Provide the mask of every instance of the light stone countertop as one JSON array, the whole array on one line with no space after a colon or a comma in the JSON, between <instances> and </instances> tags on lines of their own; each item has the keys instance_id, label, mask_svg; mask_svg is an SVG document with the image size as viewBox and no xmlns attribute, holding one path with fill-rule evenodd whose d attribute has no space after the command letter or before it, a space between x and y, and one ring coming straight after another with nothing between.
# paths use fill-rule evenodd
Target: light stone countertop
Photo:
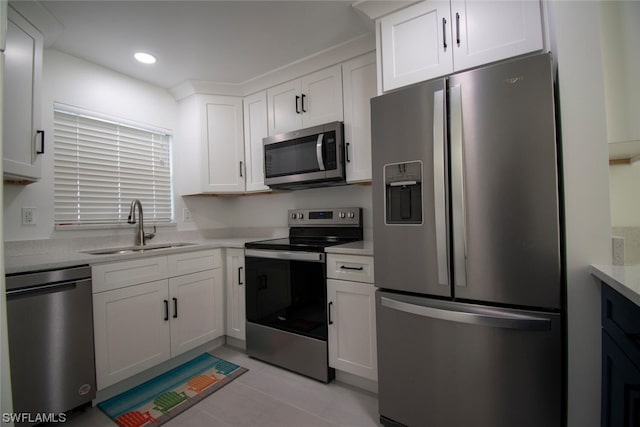
<instances>
[{"instance_id":1,"label":"light stone countertop","mask_svg":"<svg viewBox=\"0 0 640 427\"><path fill-rule=\"evenodd\" d=\"M609 265L591 265L591 273L615 290L640 307L640 265L623 266Z\"/></svg>"},{"instance_id":2,"label":"light stone countertop","mask_svg":"<svg viewBox=\"0 0 640 427\"><path fill-rule=\"evenodd\" d=\"M373 242L370 240L363 240L339 245L331 246L324 249L328 253L343 254L356 255L373 256Z\"/></svg>"},{"instance_id":3,"label":"light stone countertop","mask_svg":"<svg viewBox=\"0 0 640 427\"><path fill-rule=\"evenodd\" d=\"M282 230L276 230L268 234L262 230L256 230L255 236L241 237L203 237L196 233L168 233L164 236L148 242L149 246L172 243L191 243L187 246L121 254L115 254L97 255L85 253L87 251L130 246L121 237L108 238L46 239L30 241L5 242L5 274L14 274L42 270L58 269L83 265L89 265L134 259L153 256L163 256L200 250L219 248L236 248L243 249L246 242L263 240L282 236ZM373 256L373 244L371 240L365 240L326 248L327 253Z\"/></svg>"},{"instance_id":4,"label":"light stone countertop","mask_svg":"<svg viewBox=\"0 0 640 427\"><path fill-rule=\"evenodd\" d=\"M12 251L5 251L5 274L21 273L31 271L55 269L84 265L88 265L154 256L164 256L172 254L217 248L243 248L246 242L265 239L262 237L242 237L244 238L180 239L179 243L192 243L192 245L173 248L160 249L138 253L95 255L84 253L84 251L96 249L127 246L114 244L102 247L87 248L77 247L73 245L51 245L45 240L34 244L32 250ZM152 246L157 243L173 243L171 242L159 242L153 241L148 244Z\"/></svg>"}]
</instances>

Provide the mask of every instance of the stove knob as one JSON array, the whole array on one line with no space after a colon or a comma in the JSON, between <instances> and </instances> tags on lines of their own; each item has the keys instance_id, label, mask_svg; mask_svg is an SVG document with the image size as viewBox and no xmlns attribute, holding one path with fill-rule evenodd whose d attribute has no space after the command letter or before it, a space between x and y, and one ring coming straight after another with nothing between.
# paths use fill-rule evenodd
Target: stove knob
<instances>
[{"instance_id":1,"label":"stove knob","mask_svg":"<svg viewBox=\"0 0 640 427\"><path fill-rule=\"evenodd\" d=\"M298 219L302 219L304 218L304 214L303 213L299 213L298 215Z\"/></svg>"},{"instance_id":2,"label":"stove knob","mask_svg":"<svg viewBox=\"0 0 640 427\"><path fill-rule=\"evenodd\" d=\"M295 220L296 218L297 220L297 214L295 213L291 213L291 219Z\"/></svg>"},{"instance_id":3,"label":"stove knob","mask_svg":"<svg viewBox=\"0 0 640 427\"><path fill-rule=\"evenodd\" d=\"M349 213L348 211L348 215L347 213L348 218L352 219L356 217L355 216L354 212L350 211Z\"/></svg>"},{"instance_id":4,"label":"stove knob","mask_svg":"<svg viewBox=\"0 0 640 427\"><path fill-rule=\"evenodd\" d=\"M339 215L338 213L339 218L344 219L346 216L347 215L343 212L339 212Z\"/></svg>"}]
</instances>

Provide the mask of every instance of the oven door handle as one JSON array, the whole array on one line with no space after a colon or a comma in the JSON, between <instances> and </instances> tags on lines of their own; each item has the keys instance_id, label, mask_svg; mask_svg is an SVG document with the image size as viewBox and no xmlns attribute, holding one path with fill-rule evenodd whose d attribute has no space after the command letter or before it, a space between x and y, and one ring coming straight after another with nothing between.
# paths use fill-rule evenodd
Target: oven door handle
<instances>
[{"instance_id":1,"label":"oven door handle","mask_svg":"<svg viewBox=\"0 0 640 427\"><path fill-rule=\"evenodd\" d=\"M283 260L315 262L324 262L325 258L324 253L306 252L271 250L265 250L245 249L245 256L248 257L265 258Z\"/></svg>"}]
</instances>

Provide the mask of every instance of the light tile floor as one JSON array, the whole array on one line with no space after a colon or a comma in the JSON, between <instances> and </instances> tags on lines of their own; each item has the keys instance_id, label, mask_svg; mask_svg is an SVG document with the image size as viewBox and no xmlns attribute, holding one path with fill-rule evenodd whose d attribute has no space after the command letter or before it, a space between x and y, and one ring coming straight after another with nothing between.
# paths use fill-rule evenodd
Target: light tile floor
<instances>
[{"instance_id":1,"label":"light tile floor","mask_svg":"<svg viewBox=\"0 0 640 427\"><path fill-rule=\"evenodd\" d=\"M191 408L168 422L166 427L241 427L245 426L276 427L331 427L340 426L359 427L378 426L378 400L375 394L335 381L329 384L325 384L250 358L243 352L231 347L223 346L212 351L216 356L249 369L249 371ZM96 407L71 417L65 425L69 427L114 427L114 423Z\"/></svg>"}]
</instances>

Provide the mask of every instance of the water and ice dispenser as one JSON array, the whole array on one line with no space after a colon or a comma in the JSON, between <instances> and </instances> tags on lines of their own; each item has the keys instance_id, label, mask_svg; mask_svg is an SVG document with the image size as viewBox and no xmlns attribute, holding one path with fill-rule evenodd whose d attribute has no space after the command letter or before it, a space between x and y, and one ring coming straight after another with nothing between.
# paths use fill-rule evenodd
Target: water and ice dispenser
<instances>
[{"instance_id":1,"label":"water and ice dispenser","mask_svg":"<svg viewBox=\"0 0 640 427\"><path fill-rule=\"evenodd\" d=\"M421 161L409 161L411 162L388 164L384 166L385 198L385 223L402 225L405 224L421 224L423 216L422 211L422 178L423 174Z\"/></svg>"}]
</instances>

